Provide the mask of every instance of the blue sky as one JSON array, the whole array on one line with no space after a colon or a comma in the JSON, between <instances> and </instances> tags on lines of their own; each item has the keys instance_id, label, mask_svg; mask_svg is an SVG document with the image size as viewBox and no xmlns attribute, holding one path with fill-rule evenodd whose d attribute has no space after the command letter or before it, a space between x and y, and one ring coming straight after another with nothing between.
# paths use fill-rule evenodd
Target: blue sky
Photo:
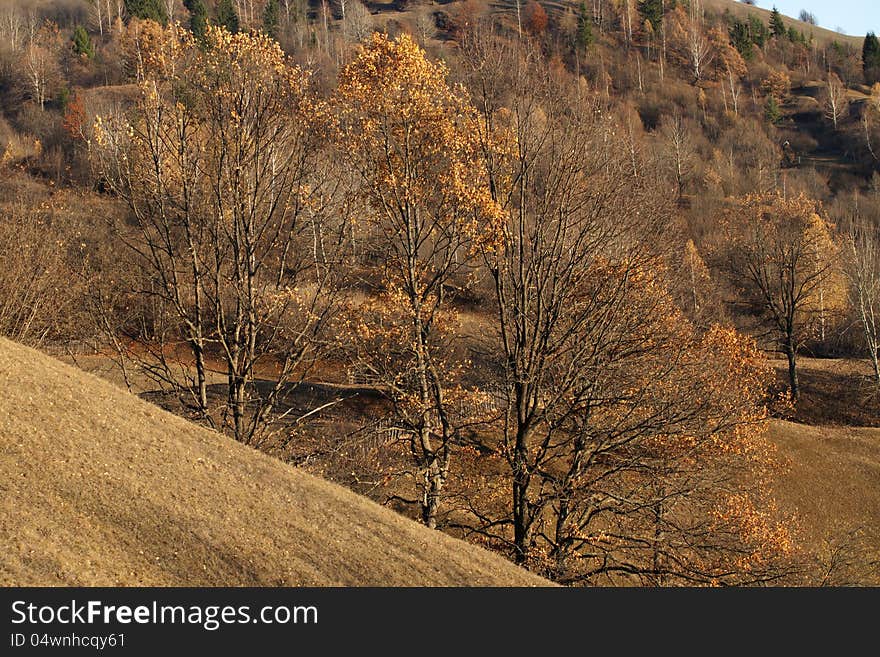
<instances>
[{"instance_id":1,"label":"blue sky","mask_svg":"<svg viewBox=\"0 0 880 657\"><path fill-rule=\"evenodd\" d=\"M805 9L815 15L820 26L830 29L842 28L848 35L863 36L869 31L873 31L880 35L880 0L757 0L756 4L762 8L771 9L775 5L783 14L797 18L801 10Z\"/></svg>"}]
</instances>

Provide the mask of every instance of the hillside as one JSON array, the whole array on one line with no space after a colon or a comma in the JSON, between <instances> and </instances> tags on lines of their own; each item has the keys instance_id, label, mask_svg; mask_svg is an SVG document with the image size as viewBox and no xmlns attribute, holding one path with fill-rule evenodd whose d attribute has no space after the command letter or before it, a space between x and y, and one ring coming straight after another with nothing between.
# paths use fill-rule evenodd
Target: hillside
<instances>
[{"instance_id":1,"label":"hillside","mask_svg":"<svg viewBox=\"0 0 880 657\"><path fill-rule=\"evenodd\" d=\"M0 399L0 584L7 585L540 585L546 582L481 549L427 529L342 488L306 474L218 434L197 427L120 390L109 383L25 347L0 338L0 379L4 392Z\"/></svg>"},{"instance_id":2,"label":"hillside","mask_svg":"<svg viewBox=\"0 0 880 657\"><path fill-rule=\"evenodd\" d=\"M854 47L861 48L864 35L845 35L832 30L809 24L798 20L794 17L783 15L786 26L792 26L808 35L812 34L820 45L825 46L836 40L842 44L848 44ZM704 0L704 6L711 11L721 13L728 11L740 18L752 14L759 16L766 24L769 20L772 11L760 7L747 5L737 0Z\"/></svg>"},{"instance_id":3,"label":"hillside","mask_svg":"<svg viewBox=\"0 0 880 657\"><path fill-rule=\"evenodd\" d=\"M880 431L876 428L812 426L774 420L770 437L786 462L787 472L779 477L774 487L781 507L787 512L796 514L801 530L801 540L806 552L821 563L823 569L833 569L837 571L827 584L880 584Z\"/></svg>"}]
</instances>

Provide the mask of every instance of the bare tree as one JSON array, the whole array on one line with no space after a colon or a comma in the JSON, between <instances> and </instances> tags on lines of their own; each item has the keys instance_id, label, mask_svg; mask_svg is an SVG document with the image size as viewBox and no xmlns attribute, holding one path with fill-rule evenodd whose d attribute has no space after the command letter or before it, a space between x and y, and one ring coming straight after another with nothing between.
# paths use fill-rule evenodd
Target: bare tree
<instances>
[{"instance_id":1,"label":"bare tree","mask_svg":"<svg viewBox=\"0 0 880 657\"><path fill-rule=\"evenodd\" d=\"M839 121L847 115L849 108L849 101L845 85L835 73L831 72L828 76L825 88L822 95L826 118L832 121L834 129L837 130Z\"/></svg>"},{"instance_id":2,"label":"bare tree","mask_svg":"<svg viewBox=\"0 0 880 657\"><path fill-rule=\"evenodd\" d=\"M374 23L372 15L364 4L359 0L350 3L349 7L343 22L343 30L347 37L356 42L360 42L366 39L374 30Z\"/></svg>"},{"instance_id":3,"label":"bare tree","mask_svg":"<svg viewBox=\"0 0 880 657\"><path fill-rule=\"evenodd\" d=\"M14 4L11 4L4 7L0 16L0 33L13 51L19 50L25 38L26 30L25 18L22 13L19 7Z\"/></svg>"},{"instance_id":4,"label":"bare tree","mask_svg":"<svg viewBox=\"0 0 880 657\"><path fill-rule=\"evenodd\" d=\"M671 170L672 176L676 183L677 195L679 201L683 199L685 188L694 170L695 149L693 141L693 129L681 115L677 113L662 123L661 129L665 150L665 157Z\"/></svg>"},{"instance_id":5,"label":"bare tree","mask_svg":"<svg viewBox=\"0 0 880 657\"><path fill-rule=\"evenodd\" d=\"M868 221L857 210L855 216L851 217L846 231L844 249L844 270L849 281L850 298L852 306L856 311L862 327L866 349L871 360L878 385L880 385L880 363L878 363L878 349L880 349L880 236L876 223Z\"/></svg>"},{"instance_id":6,"label":"bare tree","mask_svg":"<svg viewBox=\"0 0 880 657\"><path fill-rule=\"evenodd\" d=\"M811 25L818 25L816 15L805 9L800 11L799 18L800 21L807 23Z\"/></svg>"}]
</instances>

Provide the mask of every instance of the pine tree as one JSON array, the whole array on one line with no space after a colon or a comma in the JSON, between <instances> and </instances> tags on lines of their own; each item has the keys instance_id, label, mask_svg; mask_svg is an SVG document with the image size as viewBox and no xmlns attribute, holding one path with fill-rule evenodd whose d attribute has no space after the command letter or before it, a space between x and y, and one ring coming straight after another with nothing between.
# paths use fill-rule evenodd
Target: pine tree
<instances>
[{"instance_id":1,"label":"pine tree","mask_svg":"<svg viewBox=\"0 0 880 657\"><path fill-rule=\"evenodd\" d=\"M280 23L280 10L278 0L268 0L264 9L263 24L263 31L269 36L277 40L278 36L278 30Z\"/></svg>"},{"instance_id":2,"label":"pine tree","mask_svg":"<svg viewBox=\"0 0 880 657\"><path fill-rule=\"evenodd\" d=\"M770 20L770 31L773 37L783 37L787 35L787 32L781 15L777 8L774 5Z\"/></svg>"},{"instance_id":3,"label":"pine tree","mask_svg":"<svg viewBox=\"0 0 880 657\"><path fill-rule=\"evenodd\" d=\"M130 16L141 19L148 19L165 25L168 21L168 17L166 13L165 8L161 0L125 0L125 6L126 10Z\"/></svg>"},{"instance_id":4,"label":"pine tree","mask_svg":"<svg viewBox=\"0 0 880 657\"><path fill-rule=\"evenodd\" d=\"M217 23L233 34L239 32L240 28L240 20L234 7L231 0L220 0L217 7Z\"/></svg>"},{"instance_id":5,"label":"pine tree","mask_svg":"<svg viewBox=\"0 0 880 657\"><path fill-rule=\"evenodd\" d=\"M74 31L72 39L74 52L78 55L84 56L90 59L94 58L95 53L93 44L88 33L83 27L78 25Z\"/></svg>"},{"instance_id":6,"label":"pine tree","mask_svg":"<svg viewBox=\"0 0 880 657\"><path fill-rule=\"evenodd\" d=\"M578 10L578 19L576 39L577 45L579 49L584 50L588 49L594 40L592 28L592 18L585 2L581 1Z\"/></svg>"},{"instance_id":7,"label":"pine tree","mask_svg":"<svg viewBox=\"0 0 880 657\"><path fill-rule=\"evenodd\" d=\"M781 111L778 103L775 97L769 95L765 107L765 119L770 123L774 125L778 124L781 121L782 117Z\"/></svg>"},{"instance_id":8,"label":"pine tree","mask_svg":"<svg viewBox=\"0 0 880 657\"><path fill-rule=\"evenodd\" d=\"M660 27L664 16L664 9L662 0L641 0L638 7L643 24L647 19L656 30Z\"/></svg>"},{"instance_id":9,"label":"pine tree","mask_svg":"<svg viewBox=\"0 0 880 657\"><path fill-rule=\"evenodd\" d=\"M191 32L200 41L204 41L208 20L207 8L202 0L185 0L184 5L190 13L190 20L189 24Z\"/></svg>"},{"instance_id":10,"label":"pine tree","mask_svg":"<svg viewBox=\"0 0 880 657\"><path fill-rule=\"evenodd\" d=\"M872 84L880 80L880 42L874 32L869 32L866 36L864 42L862 56L864 73L867 84Z\"/></svg>"},{"instance_id":11,"label":"pine tree","mask_svg":"<svg viewBox=\"0 0 880 657\"><path fill-rule=\"evenodd\" d=\"M754 55L753 46L754 44L749 32L749 25L743 22L736 20L731 27L729 32L731 41L734 46L745 60L751 60Z\"/></svg>"},{"instance_id":12,"label":"pine tree","mask_svg":"<svg viewBox=\"0 0 880 657\"><path fill-rule=\"evenodd\" d=\"M760 48L763 48L770 36L770 32L766 24L758 17L754 15L749 15L749 32L753 43Z\"/></svg>"}]
</instances>

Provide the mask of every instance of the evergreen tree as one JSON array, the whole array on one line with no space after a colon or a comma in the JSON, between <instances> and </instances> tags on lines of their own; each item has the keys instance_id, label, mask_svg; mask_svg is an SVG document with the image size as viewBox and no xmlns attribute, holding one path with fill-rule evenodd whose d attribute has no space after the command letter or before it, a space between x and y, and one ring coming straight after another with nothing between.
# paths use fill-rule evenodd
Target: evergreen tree
<instances>
[{"instance_id":1,"label":"evergreen tree","mask_svg":"<svg viewBox=\"0 0 880 657\"><path fill-rule=\"evenodd\" d=\"M659 29L666 13L676 8L677 4L677 0L639 0L638 7L643 24L647 19L656 30Z\"/></svg>"},{"instance_id":2,"label":"evergreen tree","mask_svg":"<svg viewBox=\"0 0 880 657\"><path fill-rule=\"evenodd\" d=\"M754 15L749 15L749 31L752 42L760 48L763 48L770 36L770 32L766 24L758 17Z\"/></svg>"},{"instance_id":3,"label":"evergreen tree","mask_svg":"<svg viewBox=\"0 0 880 657\"><path fill-rule=\"evenodd\" d=\"M782 120L782 115L777 100L772 95L768 97L765 107L764 115L766 120L770 123L774 125L778 124Z\"/></svg>"},{"instance_id":4,"label":"evergreen tree","mask_svg":"<svg viewBox=\"0 0 880 657\"><path fill-rule=\"evenodd\" d=\"M202 0L185 0L184 4L190 14L190 20L189 24L191 32L200 41L204 40L207 27L208 19L207 8Z\"/></svg>"},{"instance_id":5,"label":"evergreen tree","mask_svg":"<svg viewBox=\"0 0 880 657\"><path fill-rule=\"evenodd\" d=\"M168 17L166 13L164 5L161 0L125 0L125 8L129 15L141 19L147 19L155 21L164 25L168 23Z\"/></svg>"},{"instance_id":6,"label":"evergreen tree","mask_svg":"<svg viewBox=\"0 0 880 657\"><path fill-rule=\"evenodd\" d=\"M777 8L774 6L771 14L770 23L770 31L773 37L783 37L787 35L787 32L781 15Z\"/></svg>"},{"instance_id":7,"label":"evergreen tree","mask_svg":"<svg viewBox=\"0 0 880 657\"><path fill-rule=\"evenodd\" d=\"M655 29L659 29L662 22L664 14L662 0L641 0L638 6L643 24L645 20L649 21Z\"/></svg>"},{"instance_id":8,"label":"evergreen tree","mask_svg":"<svg viewBox=\"0 0 880 657\"><path fill-rule=\"evenodd\" d=\"M594 36L592 30L592 17L587 7L585 2L581 1L578 10L578 19L576 39L577 45L581 50L587 50L592 44L594 40Z\"/></svg>"},{"instance_id":9,"label":"evergreen tree","mask_svg":"<svg viewBox=\"0 0 880 657\"><path fill-rule=\"evenodd\" d=\"M240 29L240 23L239 18L231 0L220 0L217 7L217 24L225 28L232 33L237 33Z\"/></svg>"},{"instance_id":10,"label":"evergreen tree","mask_svg":"<svg viewBox=\"0 0 880 657\"><path fill-rule=\"evenodd\" d=\"M265 6L263 20L263 28L265 33L272 38L277 40L278 36L278 30L280 23L280 10L278 0L268 0Z\"/></svg>"},{"instance_id":11,"label":"evergreen tree","mask_svg":"<svg viewBox=\"0 0 880 657\"><path fill-rule=\"evenodd\" d=\"M749 26L747 23L735 20L729 31L731 42L745 60L751 60L754 55L752 38L750 34Z\"/></svg>"},{"instance_id":12,"label":"evergreen tree","mask_svg":"<svg viewBox=\"0 0 880 657\"><path fill-rule=\"evenodd\" d=\"M880 42L874 32L869 32L866 36L864 42L862 55L863 67L866 83L872 84L880 80Z\"/></svg>"},{"instance_id":13,"label":"evergreen tree","mask_svg":"<svg viewBox=\"0 0 880 657\"><path fill-rule=\"evenodd\" d=\"M72 39L74 52L78 55L85 56L90 59L94 57L95 53L93 44L88 33L82 26L78 25L74 31Z\"/></svg>"}]
</instances>

